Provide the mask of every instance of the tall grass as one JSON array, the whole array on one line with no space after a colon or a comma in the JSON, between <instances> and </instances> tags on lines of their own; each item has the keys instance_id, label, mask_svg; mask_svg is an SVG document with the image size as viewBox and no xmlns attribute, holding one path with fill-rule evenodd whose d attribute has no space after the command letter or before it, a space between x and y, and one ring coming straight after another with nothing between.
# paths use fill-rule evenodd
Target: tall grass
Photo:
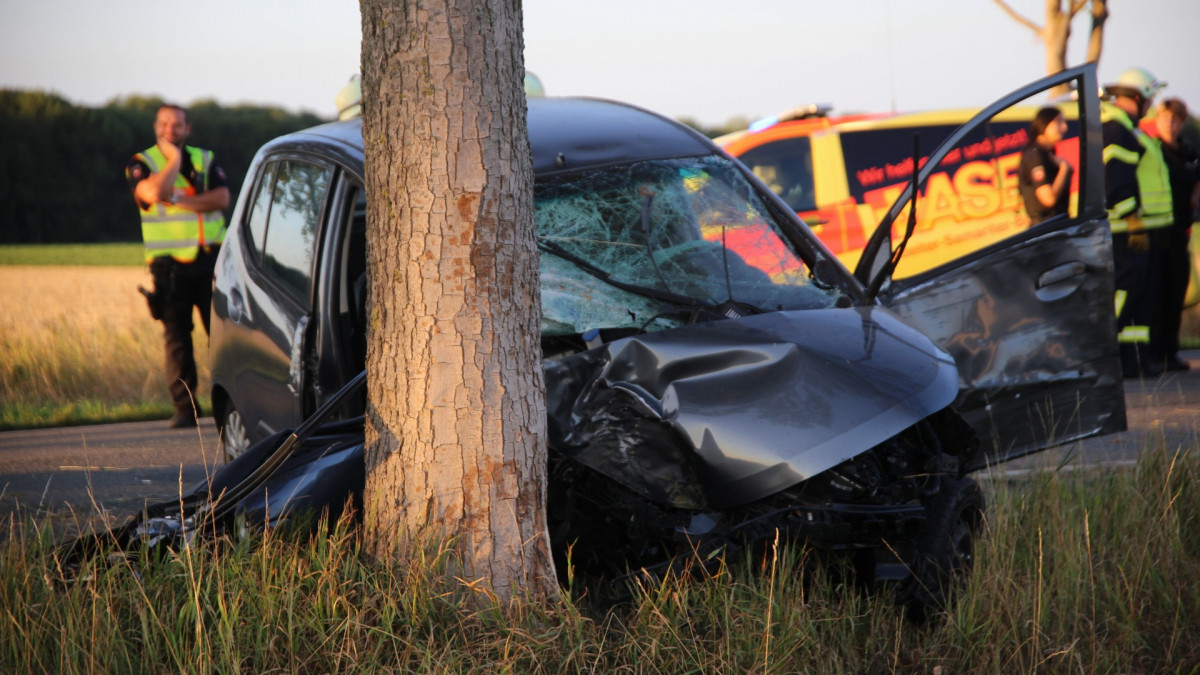
<instances>
[{"instance_id":1,"label":"tall grass","mask_svg":"<svg viewBox=\"0 0 1200 675\"><path fill-rule=\"evenodd\" d=\"M161 324L152 320L137 285L153 286L148 272L141 266L76 266L0 265L0 429L168 417L173 410L166 390ZM197 328L193 335L201 378L200 393L208 392L207 338L197 318Z\"/></svg>"},{"instance_id":2,"label":"tall grass","mask_svg":"<svg viewBox=\"0 0 1200 675\"><path fill-rule=\"evenodd\" d=\"M908 623L885 594L869 596L837 583L822 568L809 565L803 548L782 546L755 567L733 561L705 579L672 578L639 589L633 601L604 612L579 596L550 604L520 601L504 607L488 602L444 571L448 547L435 547L411 565L385 565L363 556L350 526L343 521L328 538L271 532L243 542L212 543L170 552L157 561L137 564L115 556L83 570L92 580L59 587L54 532L36 523L12 523L10 538L0 546L0 672L346 672L675 673L1200 673L1200 460L1195 453L1148 449L1135 470L1044 475L1011 483L998 478L984 481L992 506L973 575L948 614L922 627Z\"/></svg>"},{"instance_id":3,"label":"tall grass","mask_svg":"<svg viewBox=\"0 0 1200 675\"><path fill-rule=\"evenodd\" d=\"M0 265L61 265L116 266L139 267L144 265L144 246L139 243L105 243L101 244L18 244L0 245Z\"/></svg>"}]
</instances>

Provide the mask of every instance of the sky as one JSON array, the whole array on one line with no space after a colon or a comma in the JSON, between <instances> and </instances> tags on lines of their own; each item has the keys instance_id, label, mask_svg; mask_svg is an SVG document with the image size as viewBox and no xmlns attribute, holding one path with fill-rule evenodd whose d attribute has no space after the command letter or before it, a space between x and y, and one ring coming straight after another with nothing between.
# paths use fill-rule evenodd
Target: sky
<instances>
[{"instance_id":1,"label":"sky","mask_svg":"<svg viewBox=\"0 0 1200 675\"><path fill-rule=\"evenodd\" d=\"M838 112L911 111L951 107L979 107L1044 74L1044 49L1031 30L1010 18L991 0L578 0L524 0L525 67L541 79L549 96L586 95L626 101L676 118L689 117L704 125L718 125L738 116L753 119L807 103L828 103ZM335 93L359 69L360 16L358 3L345 0L211 0L193 4L113 0L0 0L0 88L44 90L82 105L99 105L127 95L159 96L184 105L209 98L223 104L269 105L333 118ZM1164 94L1179 96L1200 112L1200 0L1111 0L1099 73L1102 84L1130 66L1142 66L1170 84ZM1078 65L1085 54L1090 17L1083 13L1075 18L1067 62ZM1045 0L1008 0L1014 8L1040 25Z\"/></svg>"}]
</instances>

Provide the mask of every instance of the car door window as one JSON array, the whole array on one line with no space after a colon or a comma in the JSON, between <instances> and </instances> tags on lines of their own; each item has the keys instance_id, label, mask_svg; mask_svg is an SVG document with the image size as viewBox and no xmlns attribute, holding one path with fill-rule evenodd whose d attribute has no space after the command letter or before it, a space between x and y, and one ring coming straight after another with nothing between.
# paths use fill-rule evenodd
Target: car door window
<instances>
[{"instance_id":1,"label":"car door window","mask_svg":"<svg viewBox=\"0 0 1200 675\"><path fill-rule=\"evenodd\" d=\"M312 265L319 225L332 172L329 168L295 160L285 160L277 164L275 180L271 189L271 207L265 235L263 265L267 274L275 279L305 304L309 303L312 283Z\"/></svg>"},{"instance_id":2,"label":"car door window","mask_svg":"<svg viewBox=\"0 0 1200 675\"><path fill-rule=\"evenodd\" d=\"M1077 213L1079 150L1079 100L1047 103L1042 92L1003 109L954 140L932 167L926 166L933 152L956 128L947 125L842 134L847 167L863 164L857 158L870 154L882 160L855 173L868 184L861 185L854 198L870 206L876 223L886 220L890 207L911 184L915 151L920 153L919 168L928 173L918 193L916 224L894 276L895 280L914 277L962 259L1029 231L1032 223L1021 196L1018 171L1024 149L1031 141L1030 126L1041 107L1056 107L1067 121L1067 132L1053 151L1071 166L1071 213ZM901 241L908 224L907 205L891 223L893 241Z\"/></svg>"},{"instance_id":3,"label":"car door window","mask_svg":"<svg viewBox=\"0 0 1200 675\"><path fill-rule=\"evenodd\" d=\"M245 231L249 240L249 245L255 261L261 262L264 241L271 204L271 194L274 186L276 163L269 163L264 166L255 195L253 205L246 220L246 226Z\"/></svg>"},{"instance_id":4,"label":"car door window","mask_svg":"<svg viewBox=\"0 0 1200 675\"><path fill-rule=\"evenodd\" d=\"M738 157L765 184L785 201L791 209L798 212L815 210L817 206L815 198L811 141L807 136L782 139L756 147Z\"/></svg>"}]
</instances>

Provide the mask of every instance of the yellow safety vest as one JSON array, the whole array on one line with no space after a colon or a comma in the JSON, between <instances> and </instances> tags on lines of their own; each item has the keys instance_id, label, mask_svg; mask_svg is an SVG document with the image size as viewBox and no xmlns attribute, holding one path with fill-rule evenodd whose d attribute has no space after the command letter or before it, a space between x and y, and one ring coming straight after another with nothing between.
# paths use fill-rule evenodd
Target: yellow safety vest
<instances>
[{"instance_id":1,"label":"yellow safety vest","mask_svg":"<svg viewBox=\"0 0 1200 675\"><path fill-rule=\"evenodd\" d=\"M1119 161L1136 166L1136 173L1140 216L1145 229L1154 229L1169 226L1173 221L1173 209L1168 170L1159 144L1138 128L1124 111L1112 105L1105 105L1102 110L1102 121L1115 120L1131 132L1142 147L1142 153L1136 153L1116 144L1106 145L1103 150L1103 162ZM1126 219L1130 214L1132 198L1108 209L1112 233L1124 233L1129 231L1129 224Z\"/></svg>"},{"instance_id":2,"label":"yellow safety vest","mask_svg":"<svg viewBox=\"0 0 1200 675\"><path fill-rule=\"evenodd\" d=\"M165 202L158 202L146 208L140 208L141 223L146 262L150 263L157 257L170 256L181 262L187 263L195 260L201 247L220 244L225 236L225 219L221 210L198 213ZM187 157L202 180L201 191L207 190L209 171L212 165L213 152L185 145ZM152 173L157 173L167 160L156 145L134 156L146 164ZM187 195L196 194L196 188L192 186L181 171L175 180L174 189L176 195Z\"/></svg>"}]
</instances>

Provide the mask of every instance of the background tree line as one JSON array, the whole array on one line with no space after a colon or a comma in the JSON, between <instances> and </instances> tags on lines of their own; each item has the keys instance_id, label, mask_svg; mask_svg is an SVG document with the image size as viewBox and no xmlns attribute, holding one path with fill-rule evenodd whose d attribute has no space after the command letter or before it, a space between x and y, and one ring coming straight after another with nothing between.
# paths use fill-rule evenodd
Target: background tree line
<instances>
[{"instance_id":1,"label":"background tree line","mask_svg":"<svg viewBox=\"0 0 1200 675\"><path fill-rule=\"evenodd\" d=\"M78 106L55 94L38 91L0 89L0 244L48 243L135 242L141 238L138 214L123 172L132 155L154 144L153 119L162 99L155 97L131 97L115 99L102 107ZM224 170L235 203L254 152L271 138L328 121L310 113L294 114L278 108L243 105L226 108L209 99L186 106L193 131L188 143L214 151L219 164Z\"/></svg>"}]
</instances>

